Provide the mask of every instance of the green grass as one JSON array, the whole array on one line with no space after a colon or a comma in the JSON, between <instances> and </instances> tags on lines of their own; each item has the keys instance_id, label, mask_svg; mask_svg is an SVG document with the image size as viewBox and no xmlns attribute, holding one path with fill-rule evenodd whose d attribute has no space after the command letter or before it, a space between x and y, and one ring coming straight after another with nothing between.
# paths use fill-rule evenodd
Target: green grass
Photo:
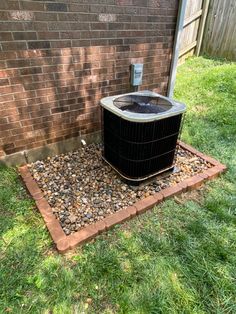
<instances>
[{"instance_id":1,"label":"green grass","mask_svg":"<svg viewBox=\"0 0 236 314\"><path fill-rule=\"evenodd\" d=\"M219 60L208 59L200 57L189 60L179 68L175 93L175 98L187 103L188 109L185 119L182 139L216 158L228 165L229 171L219 179L206 185L202 192L185 196L183 205L170 200L121 227L117 227L112 231L73 253L66 256L59 256L55 251L51 240L40 216L35 209L33 202L28 198L14 169L0 167L0 313L100 313L106 314L117 313L153 314L158 313L236 313L236 157L236 146L235 142L236 130L236 101L235 97L236 85L236 65ZM86 302L89 297L92 302Z\"/></svg>"}]
</instances>

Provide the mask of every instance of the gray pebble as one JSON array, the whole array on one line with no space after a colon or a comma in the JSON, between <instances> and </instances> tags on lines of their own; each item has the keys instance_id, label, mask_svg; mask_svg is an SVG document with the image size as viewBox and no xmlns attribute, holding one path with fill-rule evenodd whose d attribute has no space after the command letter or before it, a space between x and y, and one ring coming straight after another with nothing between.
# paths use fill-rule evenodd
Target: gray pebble
<instances>
[{"instance_id":1,"label":"gray pebble","mask_svg":"<svg viewBox=\"0 0 236 314\"><path fill-rule=\"evenodd\" d=\"M148 195L152 195L164 188L168 187L211 167L211 165L200 158L185 150L180 148L178 152L176 166L178 171L168 177L156 179L140 186L132 186L128 185L115 173L113 169L102 161L101 156L101 144L92 144L71 153L48 158L44 161L37 161L30 165L30 170L35 179L43 191L46 198L53 210L54 214L59 220L66 234L76 231L93 222L101 219L127 206L130 206L140 199L142 199Z\"/></svg>"}]
</instances>

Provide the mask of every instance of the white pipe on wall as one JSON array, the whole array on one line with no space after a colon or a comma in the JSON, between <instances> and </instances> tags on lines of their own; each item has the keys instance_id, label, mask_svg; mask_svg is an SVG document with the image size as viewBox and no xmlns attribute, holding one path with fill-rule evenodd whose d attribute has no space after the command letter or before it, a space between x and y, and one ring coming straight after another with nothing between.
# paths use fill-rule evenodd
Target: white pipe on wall
<instances>
[{"instance_id":1,"label":"white pipe on wall","mask_svg":"<svg viewBox=\"0 0 236 314\"><path fill-rule=\"evenodd\" d=\"M180 0L179 4L178 15L177 19L175 35L173 51L171 66L167 94L168 97L173 98L174 87L176 78L177 67L179 55L181 36L183 30L185 13L186 10L187 0Z\"/></svg>"}]
</instances>

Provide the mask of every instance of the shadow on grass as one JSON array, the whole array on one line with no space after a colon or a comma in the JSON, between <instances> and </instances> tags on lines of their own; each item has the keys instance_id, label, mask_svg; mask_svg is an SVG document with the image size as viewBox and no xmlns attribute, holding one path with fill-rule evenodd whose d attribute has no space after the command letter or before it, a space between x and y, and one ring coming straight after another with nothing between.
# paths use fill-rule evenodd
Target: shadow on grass
<instances>
[{"instance_id":1,"label":"shadow on grass","mask_svg":"<svg viewBox=\"0 0 236 314\"><path fill-rule=\"evenodd\" d=\"M234 304L229 301L229 296L234 290L234 286L231 280L233 255L235 243L232 242L235 232L232 226L222 221L219 229L218 221L211 219L212 213L202 209L195 202L189 201L182 207L170 200L149 213L128 223L132 232L128 232L126 228L117 228L106 235L100 236L95 243L85 245L83 249L67 257L59 256L55 251L45 252L50 245L47 233L35 213L31 213L32 218L25 221L16 219L14 227L6 232L4 236L6 240L14 238L6 248L2 247L5 251L1 258L1 276L4 283L1 288L1 306L11 305L13 309L21 308L24 313L39 313L46 309L52 310L56 313L73 313L74 309L86 309L86 298L91 298L92 302L89 313L105 313L108 308L115 313L135 313L137 308L143 313L164 313L169 309L174 308L178 313L183 312L201 311L212 312L216 309L218 296L222 301L217 310L226 310L226 300L229 308L234 310ZM227 290L222 290L221 286L227 286Z\"/></svg>"}]
</instances>

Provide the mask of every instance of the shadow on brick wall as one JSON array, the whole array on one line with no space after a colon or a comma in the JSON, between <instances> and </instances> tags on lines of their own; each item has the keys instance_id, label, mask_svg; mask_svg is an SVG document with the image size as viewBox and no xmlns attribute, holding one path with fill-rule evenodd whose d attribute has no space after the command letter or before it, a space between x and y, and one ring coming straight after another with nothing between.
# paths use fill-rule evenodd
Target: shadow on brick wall
<instances>
[{"instance_id":1,"label":"shadow on brick wall","mask_svg":"<svg viewBox=\"0 0 236 314\"><path fill-rule=\"evenodd\" d=\"M156 43L143 44L119 46L102 46L84 47L44 50L28 50L16 52L18 58L6 61L7 68L2 71L8 74L11 85L7 87L12 100L7 102L9 107L5 113L7 121L6 128L2 130L2 140L3 154L8 154L33 148L40 147L67 139L99 131L101 124L99 101L102 97L131 91L130 80L130 64L134 62L144 62L144 76L142 89L150 89L165 93L169 69L161 70L162 61L158 62L160 53L163 60L163 51L159 52L160 44ZM161 85L164 80L165 87ZM131 49L132 45L136 49Z\"/></svg>"}]
</instances>

